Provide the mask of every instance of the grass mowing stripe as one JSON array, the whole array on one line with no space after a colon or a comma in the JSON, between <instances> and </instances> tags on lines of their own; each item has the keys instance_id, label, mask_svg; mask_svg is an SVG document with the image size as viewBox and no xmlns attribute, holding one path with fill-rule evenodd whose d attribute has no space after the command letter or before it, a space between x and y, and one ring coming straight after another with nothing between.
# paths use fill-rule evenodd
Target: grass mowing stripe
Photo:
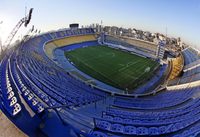
<instances>
[{"instance_id":1,"label":"grass mowing stripe","mask_svg":"<svg viewBox=\"0 0 200 137\"><path fill-rule=\"evenodd\" d=\"M106 46L93 46L91 47L81 48L71 51L65 53L66 57L70 59L76 66L79 69L85 73L103 82L119 88L122 89L129 87L129 89L132 89L136 87L138 82L139 83L145 79L147 79L150 77L158 63L146 58L145 58L132 54L118 50L110 48ZM145 71L149 66L150 69L148 73L144 73Z\"/></svg>"},{"instance_id":2,"label":"grass mowing stripe","mask_svg":"<svg viewBox=\"0 0 200 137\"><path fill-rule=\"evenodd\" d=\"M86 66L89 70L90 69L95 72L101 75L101 77L102 77L108 81L109 83L113 83L117 85L119 84L117 83L116 83L112 80L102 73L97 71L85 62L83 61L82 61L75 56L71 55L69 56L73 57L76 61L77 62L81 63L82 67ZM79 63L79 65L80 65L80 64Z\"/></svg>"}]
</instances>

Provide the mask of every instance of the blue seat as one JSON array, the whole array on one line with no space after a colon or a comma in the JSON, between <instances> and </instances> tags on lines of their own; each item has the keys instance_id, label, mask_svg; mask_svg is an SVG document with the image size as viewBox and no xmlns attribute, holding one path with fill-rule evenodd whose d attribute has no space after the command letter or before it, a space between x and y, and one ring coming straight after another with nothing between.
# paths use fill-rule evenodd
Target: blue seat
<instances>
[{"instance_id":1,"label":"blue seat","mask_svg":"<svg viewBox=\"0 0 200 137\"><path fill-rule=\"evenodd\" d=\"M124 129L124 134L132 135L136 135L136 132L137 128L133 126L125 126Z\"/></svg>"},{"instance_id":2,"label":"blue seat","mask_svg":"<svg viewBox=\"0 0 200 137\"><path fill-rule=\"evenodd\" d=\"M108 137L106 134L98 131L93 131L92 134L94 137Z\"/></svg>"},{"instance_id":3,"label":"blue seat","mask_svg":"<svg viewBox=\"0 0 200 137\"><path fill-rule=\"evenodd\" d=\"M167 129L166 130L166 126L161 126L157 129L159 129L159 133L161 134L165 134Z\"/></svg>"},{"instance_id":4,"label":"blue seat","mask_svg":"<svg viewBox=\"0 0 200 137\"><path fill-rule=\"evenodd\" d=\"M148 128L144 127L137 127L136 134L139 135L148 135Z\"/></svg>"},{"instance_id":5,"label":"blue seat","mask_svg":"<svg viewBox=\"0 0 200 137\"><path fill-rule=\"evenodd\" d=\"M112 124L111 127L110 131L119 133L123 133L124 131L124 126L120 124Z\"/></svg>"},{"instance_id":6,"label":"blue seat","mask_svg":"<svg viewBox=\"0 0 200 137\"><path fill-rule=\"evenodd\" d=\"M133 123L132 119L125 118L124 120L123 118L123 123L128 124L132 124Z\"/></svg>"},{"instance_id":7,"label":"blue seat","mask_svg":"<svg viewBox=\"0 0 200 137\"><path fill-rule=\"evenodd\" d=\"M123 121L123 119L119 117L115 117L114 116L113 121L116 122L122 123Z\"/></svg>"},{"instance_id":8,"label":"blue seat","mask_svg":"<svg viewBox=\"0 0 200 137\"><path fill-rule=\"evenodd\" d=\"M159 135L159 129L156 127L150 127L149 130L149 135Z\"/></svg>"},{"instance_id":9,"label":"blue seat","mask_svg":"<svg viewBox=\"0 0 200 137\"><path fill-rule=\"evenodd\" d=\"M100 120L96 121L96 126L101 129L106 130L110 130L111 126L111 123L110 123L106 121L98 121Z\"/></svg>"}]
</instances>

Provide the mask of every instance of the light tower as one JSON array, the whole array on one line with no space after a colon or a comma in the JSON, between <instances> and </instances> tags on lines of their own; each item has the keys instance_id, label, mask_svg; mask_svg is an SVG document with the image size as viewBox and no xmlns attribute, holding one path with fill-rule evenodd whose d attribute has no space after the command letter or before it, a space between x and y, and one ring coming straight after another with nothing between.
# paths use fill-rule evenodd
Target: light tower
<instances>
[{"instance_id":1,"label":"light tower","mask_svg":"<svg viewBox=\"0 0 200 137\"><path fill-rule=\"evenodd\" d=\"M103 21L101 19L100 32L100 44L103 45L104 44L105 34L103 28Z\"/></svg>"},{"instance_id":2,"label":"light tower","mask_svg":"<svg viewBox=\"0 0 200 137\"><path fill-rule=\"evenodd\" d=\"M9 48L12 41L14 37L22 25L23 25L23 23L26 28L27 26L30 22L32 15L33 9L32 7L29 11L29 14L25 16L25 17L21 19L13 29L7 38L4 44L3 45L5 49L5 53L8 48ZM3 55L2 54L6 54L2 52L4 52L2 48L1 55L2 58Z\"/></svg>"}]
</instances>

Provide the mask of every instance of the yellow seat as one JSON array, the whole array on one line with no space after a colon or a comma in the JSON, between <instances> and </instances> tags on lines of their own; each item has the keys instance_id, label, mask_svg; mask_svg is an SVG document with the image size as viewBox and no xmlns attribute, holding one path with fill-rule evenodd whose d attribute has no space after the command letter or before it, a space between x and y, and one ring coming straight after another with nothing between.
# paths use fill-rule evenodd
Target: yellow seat
<instances>
[{"instance_id":1,"label":"yellow seat","mask_svg":"<svg viewBox=\"0 0 200 137\"><path fill-rule=\"evenodd\" d=\"M49 58L53 58L53 54L52 53L55 48L61 47L77 43L85 42L89 41L93 41L97 39L96 38L94 34L90 34L88 35L72 36L63 38L56 40L47 43L44 48L45 52Z\"/></svg>"}]
</instances>

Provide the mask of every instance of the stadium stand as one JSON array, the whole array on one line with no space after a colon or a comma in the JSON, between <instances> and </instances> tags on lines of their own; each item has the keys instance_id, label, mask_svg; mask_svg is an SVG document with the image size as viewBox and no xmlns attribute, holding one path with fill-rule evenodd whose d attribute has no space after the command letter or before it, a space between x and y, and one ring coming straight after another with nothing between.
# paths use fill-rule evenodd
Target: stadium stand
<instances>
[{"instance_id":1,"label":"stadium stand","mask_svg":"<svg viewBox=\"0 0 200 137\"><path fill-rule=\"evenodd\" d=\"M185 49L184 48L183 52L185 63L185 65L187 65L199 59L200 59L200 57L199 52L194 49L190 47Z\"/></svg>"},{"instance_id":2,"label":"stadium stand","mask_svg":"<svg viewBox=\"0 0 200 137\"><path fill-rule=\"evenodd\" d=\"M129 39L125 37L117 37L109 35L106 35L105 38L105 42L108 43L119 45L124 45L122 46L132 50L137 53L142 55L145 56L153 58L156 58L157 45L153 43L148 42L136 39Z\"/></svg>"},{"instance_id":3,"label":"stadium stand","mask_svg":"<svg viewBox=\"0 0 200 137\"><path fill-rule=\"evenodd\" d=\"M76 69L68 64L68 69L63 69L60 64L56 64L54 60L64 62L61 58L63 51L69 51L88 46L97 46L97 40L93 29L87 28L79 29L67 29L45 33L34 37L8 50L1 62L0 67L0 106L1 110L11 122L28 136L38 137L51 136L56 137L69 136L103 137L126 136L124 137L137 136L161 136L178 137L199 136L200 126L200 96L198 92L200 88L199 84L195 85L190 83L193 78L196 82L199 78L200 67L191 68L183 73L182 79L186 78L191 80L179 80L177 84L188 83L188 86L168 86L164 89L154 94L142 96L135 96L127 94L118 94L111 92L106 92L83 81L70 74ZM190 53L197 55L195 51L189 48L183 51L184 58L180 56L172 60L172 69L169 78L174 80L183 69L184 60L188 65L199 59L197 58L190 60ZM153 83L159 83L160 78L163 76L168 66L164 64L158 70L155 75L145 86L141 86L137 92L143 92L146 88L150 89ZM143 47L138 47L145 52L142 48L146 48L147 45ZM14 134L18 137L18 132Z\"/></svg>"},{"instance_id":4,"label":"stadium stand","mask_svg":"<svg viewBox=\"0 0 200 137\"><path fill-rule=\"evenodd\" d=\"M1 89L2 99L4 102L4 104L2 104L5 110L6 109L8 111L11 116L16 116L21 110L21 106L18 101L18 98L13 91L14 90L15 90L13 86L14 84L11 80L10 72L9 69L10 69L8 65L8 60L6 59L2 62L1 66L2 70L1 68Z\"/></svg>"},{"instance_id":5,"label":"stadium stand","mask_svg":"<svg viewBox=\"0 0 200 137\"><path fill-rule=\"evenodd\" d=\"M47 43L47 45L45 47L45 51L47 55L51 58L52 58L52 53L55 48L57 48L73 44L78 43L89 41L93 41L96 40L95 36L93 35L85 35L81 36L74 36L61 39L55 40L52 42Z\"/></svg>"},{"instance_id":6,"label":"stadium stand","mask_svg":"<svg viewBox=\"0 0 200 137\"><path fill-rule=\"evenodd\" d=\"M169 81L168 85L171 86L176 85L185 84L193 82L196 82L200 80L199 67L199 56L198 51L195 51L197 50L191 48L191 47L188 48L183 50L183 54L185 65L183 68L183 72L182 76L175 78L174 76L174 79Z\"/></svg>"},{"instance_id":7,"label":"stadium stand","mask_svg":"<svg viewBox=\"0 0 200 137\"><path fill-rule=\"evenodd\" d=\"M171 80L175 78L180 75L180 74L182 71L184 64L183 66L184 61L182 55L181 55L177 57L173 59L172 58L171 64L172 68L171 66L172 69L169 77L169 80Z\"/></svg>"}]
</instances>

